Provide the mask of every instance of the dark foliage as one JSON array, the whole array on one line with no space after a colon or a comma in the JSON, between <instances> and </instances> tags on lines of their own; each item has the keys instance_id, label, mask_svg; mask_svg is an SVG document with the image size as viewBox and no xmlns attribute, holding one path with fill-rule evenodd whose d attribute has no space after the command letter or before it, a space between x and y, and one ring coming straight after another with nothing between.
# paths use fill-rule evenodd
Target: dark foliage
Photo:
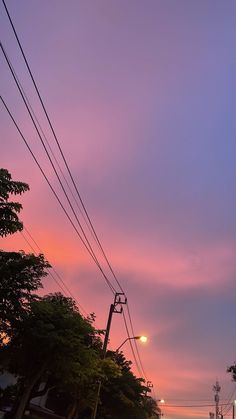
<instances>
[{"instance_id":1,"label":"dark foliage","mask_svg":"<svg viewBox=\"0 0 236 419\"><path fill-rule=\"evenodd\" d=\"M25 183L12 180L11 175L7 170L2 168L0 171L0 236L5 236L9 234L12 234L23 229L23 223L19 220L18 215L22 208L22 204L14 202L9 202L9 197L11 194L18 195L23 193L29 190L29 186Z\"/></svg>"},{"instance_id":2,"label":"dark foliage","mask_svg":"<svg viewBox=\"0 0 236 419\"><path fill-rule=\"evenodd\" d=\"M47 275L46 269L50 267L43 255L36 256L33 254L26 254L22 251L18 252L8 252L0 251L0 311L1 315L0 320L0 331L2 338L6 334L11 337L14 334L17 323L28 309L31 301L36 298L37 298L33 292L42 287L41 278Z\"/></svg>"},{"instance_id":3,"label":"dark foliage","mask_svg":"<svg viewBox=\"0 0 236 419\"><path fill-rule=\"evenodd\" d=\"M146 419L155 415L157 405L154 400L147 396L147 391L150 391L144 384L144 380L136 377L131 370L131 362L126 360L123 353L112 352L108 352L107 356L114 360L120 368L121 372L120 376L115 377L111 377L108 381L103 383L101 393L101 399L100 414L102 419L120 419L121 417L124 419L134 418L139 419Z\"/></svg>"}]
</instances>

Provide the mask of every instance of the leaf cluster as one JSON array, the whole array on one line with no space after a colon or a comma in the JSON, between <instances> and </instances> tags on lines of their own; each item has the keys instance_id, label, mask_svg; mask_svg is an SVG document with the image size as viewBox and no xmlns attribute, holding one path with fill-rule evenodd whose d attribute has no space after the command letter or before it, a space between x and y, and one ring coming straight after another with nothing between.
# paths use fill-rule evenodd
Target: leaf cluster
<instances>
[{"instance_id":1,"label":"leaf cluster","mask_svg":"<svg viewBox=\"0 0 236 419\"><path fill-rule=\"evenodd\" d=\"M53 376L55 381L63 382L67 386L74 386L87 381L94 375L101 376L102 370L100 356L97 351L92 345L93 339L95 335L95 330L91 324L81 316L72 299L65 297L59 293L51 294L40 299L31 301L29 305L29 311L23 316L22 320L18 325L17 333L12 338L7 347L3 348L9 360L8 369L13 373L23 378L26 378L36 374L39 369L43 368L42 373Z\"/></svg>"},{"instance_id":2,"label":"leaf cluster","mask_svg":"<svg viewBox=\"0 0 236 419\"><path fill-rule=\"evenodd\" d=\"M131 369L132 363L126 359L122 353L109 351L107 356L115 362L120 369L120 374L117 376L112 376L105 382L103 382L101 393L101 404L100 411L102 419L110 419L108 418L116 419L125 418L123 419L134 417L138 419L146 419L155 413L156 407L155 401L147 403L149 399L154 400L146 396L147 390L143 379L135 377Z\"/></svg>"},{"instance_id":3,"label":"leaf cluster","mask_svg":"<svg viewBox=\"0 0 236 419\"><path fill-rule=\"evenodd\" d=\"M11 194L20 195L30 189L29 188L28 184L21 182L17 181L13 181L10 173L5 169L1 168L0 171L0 236L5 236L9 234L12 234L23 229L23 223L19 220L18 215L22 208L21 203L11 202L8 201Z\"/></svg>"},{"instance_id":4,"label":"leaf cluster","mask_svg":"<svg viewBox=\"0 0 236 419\"><path fill-rule=\"evenodd\" d=\"M231 366L227 368L227 372L231 373L231 374L233 381L235 381L236 383L236 361L235 363L231 365Z\"/></svg>"},{"instance_id":5,"label":"leaf cluster","mask_svg":"<svg viewBox=\"0 0 236 419\"><path fill-rule=\"evenodd\" d=\"M0 311L1 315L0 320L0 334L8 332L9 336L13 335L18 322L29 308L30 302L37 298L34 292L43 286L41 280L47 274L46 270L51 266L49 264L45 259L43 255L26 254L22 251L18 252L10 252L0 251Z\"/></svg>"}]
</instances>

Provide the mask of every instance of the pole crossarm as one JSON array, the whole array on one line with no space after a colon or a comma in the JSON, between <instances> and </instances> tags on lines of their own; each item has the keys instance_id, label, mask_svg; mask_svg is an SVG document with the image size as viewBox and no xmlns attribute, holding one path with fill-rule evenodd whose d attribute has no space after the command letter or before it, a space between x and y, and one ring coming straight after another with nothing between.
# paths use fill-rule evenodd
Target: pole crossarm
<instances>
[{"instance_id":1,"label":"pole crossarm","mask_svg":"<svg viewBox=\"0 0 236 419\"><path fill-rule=\"evenodd\" d=\"M124 293L116 293L115 296L113 306L114 304L114 308L113 312L116 313L121 314L123 312L123 308L122 305L126 305L127 303L127 299Z\"/></svg>"}]
</instances>

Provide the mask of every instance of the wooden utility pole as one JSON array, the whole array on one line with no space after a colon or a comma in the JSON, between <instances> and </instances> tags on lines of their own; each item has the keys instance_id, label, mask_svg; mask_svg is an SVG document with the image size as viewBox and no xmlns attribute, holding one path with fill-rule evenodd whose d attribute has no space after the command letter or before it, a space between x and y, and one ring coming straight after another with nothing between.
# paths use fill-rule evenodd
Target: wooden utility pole
<instances>
[{"instance_id":1,"label":"wooden utility pole","mask_svg":"<svg viewBox=\"0 0 236 419\"><path fill-rule=\"evenodd\" d=\"M110 306L109 314L107 324L105 336L102 351L102 358L103 360L106 356L107 348L109 337L112 319L113 313L117 313L121 314L123 311L122 305L123 305L127 303L127 299L124 294L125 293L116 293L114 298L114 302ZM100 393L101 387L101 381L99 381L97 391L95 405L92 414L91 419L96 419L97 415L97 411Z\"/></svg>"}]
</instances>

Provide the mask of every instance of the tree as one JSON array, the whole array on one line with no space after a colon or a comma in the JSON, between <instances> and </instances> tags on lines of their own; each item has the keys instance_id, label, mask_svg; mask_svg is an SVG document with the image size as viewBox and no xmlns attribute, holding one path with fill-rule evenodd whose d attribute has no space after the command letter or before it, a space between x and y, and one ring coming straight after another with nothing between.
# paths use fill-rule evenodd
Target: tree
<instances>
[{"instance_id":1,"label":"tree","mask_svg":"<svg viewBox=\"0 0 236 419\"><path fill-rule=\"evenodd\" d=\"M1 280L0 285L0 311L1 315L0 320L0 335L2 338L7 335L9 337L13 336L18 323L24 314L29 308L30 302L37 297L33 292L42 287L41 278L47 275L46 269L50 267L50 266L42 254L36 256L33 254L26 254L22 251L18 252L8 252L0 251L0 276Z\"/></svg>"},{"instance_id":2,"label":"tree","mask_svg":"<svg viewBox=\"0 0 236 419\"><path fill-rule=\"evenodd\" d=\"M22 251L18 252L5 252L0 250L0 344L2 344L14 334L18 322L32 299L37 298L34 293L38 288L42 287L41 278L47 275L46 269L50 267L43 255L36 256L32 254L26 254ZM17 202L9 202L9 198L11 194L18 195L23 193L29 189L29 186L25 183L12 180L11 174L5 169L0 169L0 236L4 236L23 230L23 223L19 221L18 214L22 208L21 204Z\"/></svg>"},{"instance_id":3,"label":"tree","mask_svg":"<svg viewBox=\"0 0 236 419\"><path fill-rule=\"evenodd\" d=\"M67 414L67 419L72 419L78 412L81 418L89 417L95 399L98 381L102 381L100 414L102 419L126 419L130 418L143 419L156 418L155 403L147 394L148 389L144 384L144 380L135 377L131 370L131 362L126 360L122 353L110 352L105 359L101 360L102 346L100 336L93 326L94 315L86 319L82 317L73 300L57 293L40 298L35 292L42 286L42 278L47 274L46 269L50 267L43 255L26 254L22 251L18 252L0 252L0 365L18 377L17 385L3 396L16 398L14 419L22 419L27 405L39 384L43 379L47 383L45 388L55 387L55 391L65 395L70 404ZM9 172L4 169L0 169L0 236L5 236L22 230L23 226L17 215L22 208L21 203L9 202L10 194L20 194L30 189L26 183L13 181Z\"/></svg>"},{"instance_id":4,"label":"tree","mask_svg":"<svg viewBox=\"0 0 236 419\"><path fill-rule=\"evenodd\" d=\"M109 382L110 379L121 376L121 371L119 366L112 359L108 358L102 359L101 356L102 351L99 351L99 363L100 367L95 374L91 375L85 383L77 382L74 386L70 386L70 394L73 394L73 402L70 409L68 410L67 419L71 419L75 417L84 418L91 418L91 414L94 408L95 402L97 397L97 393L99 381L105 382Z\"/></svg>"},{"instance_id":5,"label":"tree","mask_svg":"<svg viewBox=\"0 0 236 419\"><path fill-rule=\"evenodd\" d=\"M146 396L143 400L143 404L145 411L147 414L148 419L156 419L160 418L161 414L161 410L158 406L156 401L151 397L150 396Z\"/></svg>"},{"instance_id":6,"label":"tree","mask_svg":"<svg viewBox=\"0 0 236 419\"><path fill-rule=\"evenodd\" d=\"M235 381L236 383L236 361L235 363L231 365L231 366L227 368L227 372L231 373L231 374L233 381Z\"/></svg>"},{"instance_id":7,"label":"tree","mask_svg":"<svg viewBox=\"0 0 236 419\"><path fill-rule=\"evenodd\" d=\"M146 396L148 389L144 384L144 380L140 378L135 377L131 370L131 362L126 360L122 352L120 353L109 351L107 356L114 360L120 368L121 371L121 375L117 377L111 377L107 382L103 383L101 391L101 398L100 415L102 419L121 419L119 418L126 419L132 418L141 419L147 419L155 413L156 408L156 404L154 400Z\"/></svg>"},{"instance_id":8,"label":"tree","mask_svg":"<svg viewBox=\"0 0 236 419\"><path fill-rule=\"evenodd\" d=\"M14 418L18 419L22 418L22 416L36 384L45 376L53 376L54 380L77 391L78 386L82 387L87 384L90 380L94 381L101 372L100 357L97 348L99 342L96 332L89 319L84 319L80 314L73 300L65 297L59 293L47 295L39 300L33 300L30 304L30 310L26 312L18 327L18 332L2 350L2 358L8 359L8 371L18 376L18 381L20 388L19 403Z\"/></svg>"},{"instance_id":9,"label":"tree","mask_svg":"<svg viewBox=\"0 0 236 419\"><path fill-rule=\"evenodd\" d=\"M12 234L23 229L23 223L19 220L18 215L22 208L21 204L17 202L9 202L9 196L12 194L16 195L21 194L28 190L29 190L29 185L25 183L12 180L11 175L6 169L1 168L0 171L0 236L5 236L9 234Z\"/></svg>"}]
</instances>

